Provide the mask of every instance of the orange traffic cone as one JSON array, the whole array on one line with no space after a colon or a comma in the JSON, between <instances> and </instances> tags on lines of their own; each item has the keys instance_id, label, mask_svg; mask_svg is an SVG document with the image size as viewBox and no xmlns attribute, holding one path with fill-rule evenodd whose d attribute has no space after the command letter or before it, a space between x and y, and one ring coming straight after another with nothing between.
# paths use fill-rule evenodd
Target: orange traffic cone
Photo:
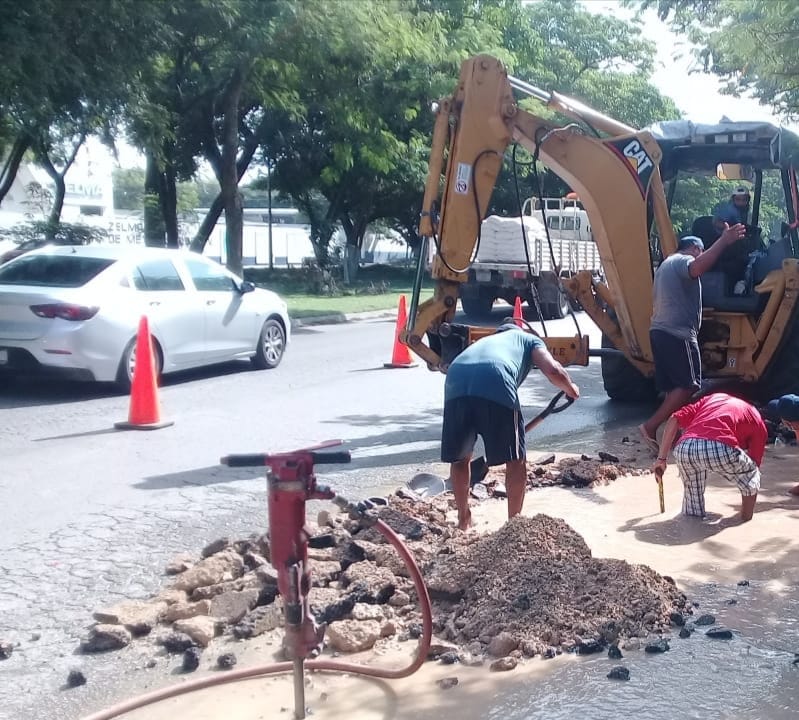
<instances>
[{"instance_id":1,"label":"orange traffic cone","mask_svg":"<svg viewBox=\"0 0 799 720\"><path fill-rule=\"evenodd\" d=\"M405 368L416 367L417 363L413 362L410 352L408 347L399 340L400 334L405 327L407 321L406 300L405 296L401 295L399 299L398 313L397 318L392 358L391 363L384 363L384 367L389 368Z\"/></svg>"},{"instance_id":2,"label":"orange traffic cone","mask_svg":"<svg viewBox=\"0 0 799 720\"><path fill-rule=\"evenodd\" d=\"M522 327L523 325L523 316L521 304L521 298L517 295L515 300L513 314L513 318L517 326Z\"/></svg>"},{"instance_id":3,"label":"orange traffic cone","mask_svg":"<svg viewBox=\"0 0 799 720\"><path fill-rule=\"evenodd\" d=\"M131 389L131 394L128 421L115 423L115 427L119 429L129 429L152 430L172 425L173 421L161 421L158 396L156 372L153 354L152 338L150 334L147 316L142 316L139 325L136 342L136 354Z\"/></svg>"}]
</instances>

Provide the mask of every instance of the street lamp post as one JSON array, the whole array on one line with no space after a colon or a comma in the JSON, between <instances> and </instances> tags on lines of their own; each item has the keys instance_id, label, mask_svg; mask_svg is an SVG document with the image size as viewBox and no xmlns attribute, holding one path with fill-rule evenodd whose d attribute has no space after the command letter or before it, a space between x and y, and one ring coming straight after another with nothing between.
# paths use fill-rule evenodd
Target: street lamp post
<instances>
[{"instance_id":1,"label":"street lamp post","mask_svg":"<svg viewBox=\"0 0 799 720\"><path fill-rule=\"evenodd\" d=\"M272 223L272 206L271 183L271 166L268 158L266 162L267 170L267 183L268 205L268 243L269 265L270 270L274 268L273 257L273 246Z\"/></svg>"}]
</instances>

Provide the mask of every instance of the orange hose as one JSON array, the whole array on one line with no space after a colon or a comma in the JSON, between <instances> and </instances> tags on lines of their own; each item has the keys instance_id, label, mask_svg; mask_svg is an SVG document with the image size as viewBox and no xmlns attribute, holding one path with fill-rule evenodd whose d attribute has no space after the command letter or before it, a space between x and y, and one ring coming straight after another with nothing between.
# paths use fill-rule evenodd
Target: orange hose
<instances>
[{"instance_id":1,"label":"orange hose","mask_svg":"<svg viewBox=\"0 0 799 720\"><path fill-rule=\"evenodd\" d=\"M315 671L325 671L355 674L384 679L398 679L410 676L420 668L427 658L432 636L432 609L428 591L416 561L406 546L394 531L381 520L377 520L375 526L395 548L407 566L419 598L423 619L423 631L414 661L405 668L394 669L369 667L357 664L328 660L308 660L304 668ZM293 663L288 661L229 671L224 674L200 678L140 695L85 717L84 720L111 720L124 714L167 699L210 687L292 671Z\"/></svg>"}]
</instances>

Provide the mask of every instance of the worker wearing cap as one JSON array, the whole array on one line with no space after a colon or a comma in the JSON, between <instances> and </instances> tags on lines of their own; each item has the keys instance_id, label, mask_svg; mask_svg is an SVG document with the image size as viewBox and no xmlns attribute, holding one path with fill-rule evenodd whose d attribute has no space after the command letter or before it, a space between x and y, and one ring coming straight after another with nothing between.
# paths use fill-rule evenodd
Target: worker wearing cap
<instances>
[{"instance_id":1,"label":"worker wearing cap","mask_svg":"<svg viewBox=\"0 0 799 720\"><path fill-rule=\"evenodd\" d=\"M714 208L713 215L713 221L714 227L719 235L723 232L725 223L730 226L740 223L746 225L748 221L750 198L749 190L746 187L742 186L737 188L732 194L729 200L719 204Z\"/></svg>"},{"instance_id":2,"label":"worker wearing cap","mask_svg":"<svg viewBox=\"0 0 799 720\"><path fill-rule=\"evenodd\" d=\"M740 520L744 523L752 518L760 484L760 469L767 440L767 431L762 418L755 408L743 400L724 393L713 393L683 407L672 414L666 424L653 471L665 470L669 451L673 449L673 454L684 485L682 511L684 515L702 517L706 516L704 494L708 472L712 472L737 485L742 497Z\"/></svg>"},{"instance_id":3,"label":"worker wearing cap","mask_svg":"<svg viewBox=\"0 0 799 720\"><path fill-rule=\"evenodd\" d=\"M771 401L767 407L767 413L771 418L778 419L785 425L791 429L799 439L799 396L794 394L786 394L779 398ZM791 495L799 496L799 483L788 491Z\"/></svg>"},{"instance_id":4,"label":"worker wearing cap","mask_svg":"<svg viewBox=\"0 0 799 720\"><path fill-rule=\"evenodd\" d=\"M700 276L713 266L727 247L744 237L746 229L741 223L730 226L725 223L721 237L706 251L701 239L693 235L680 238L677 251L662 261L655 274L653 288L653 312L650 328L650 339L655 367L655 378L658 391L665 394L661 405L649 419L638 428L642 437L652 451L657 452L657 430L673 413L688 402L690 398L701 386L701 363L698 336L701 320L702 305Z\"/></svg>"},{"instance_id":5,"label":"worker wearing cap","mask_svg":"<svg viewBox=\"0 0 799 720\"><path fill-rule=\"evenodd\" d=\"M522 509L527 478L524 422L521 415L518 388L535 365L552 384L572 399L579 398L579 390L561 364L554 359L540 338L523 330L512 322L500 326L495 333L478 340L458 355L448 368L445 385L445 404L443 418L441 456L443 462L451 463L450 474L458 515L458 527L463 530L471 526L471 516L468 504L471 457L478 434L483 438L487 466L506 465L505 474L509 517L519 514Z\"/></svg>"}]
</instances>

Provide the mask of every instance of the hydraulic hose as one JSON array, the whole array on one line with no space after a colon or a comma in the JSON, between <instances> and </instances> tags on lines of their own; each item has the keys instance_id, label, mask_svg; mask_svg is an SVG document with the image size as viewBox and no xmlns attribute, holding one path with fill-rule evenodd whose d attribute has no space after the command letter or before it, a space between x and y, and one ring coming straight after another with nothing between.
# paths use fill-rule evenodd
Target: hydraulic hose
<instances>
[{"instance_id":1,"label":"hydraulic hose","mask_svg":"<svg viewBox=\"0 0 799 720\"><path fill-rule=\"evenodd\" d=\"M432 609L429 594L418 566L411 552L394 531L379 518L373 525L395 548L407 567L418 595L423 621L423 630L414 660L406 667L397 669L381 668L331 660L308 660L304 667L309 670L354 674L383 679L400 679L410 676L420 668L427 658L432 638ZM205 677L142 694L85 717L84 720L109 720L149 705L174 697L212 687L292 671L294 666L292 660L229 671L224 674Z\"/></svg>"}]
</instances>

